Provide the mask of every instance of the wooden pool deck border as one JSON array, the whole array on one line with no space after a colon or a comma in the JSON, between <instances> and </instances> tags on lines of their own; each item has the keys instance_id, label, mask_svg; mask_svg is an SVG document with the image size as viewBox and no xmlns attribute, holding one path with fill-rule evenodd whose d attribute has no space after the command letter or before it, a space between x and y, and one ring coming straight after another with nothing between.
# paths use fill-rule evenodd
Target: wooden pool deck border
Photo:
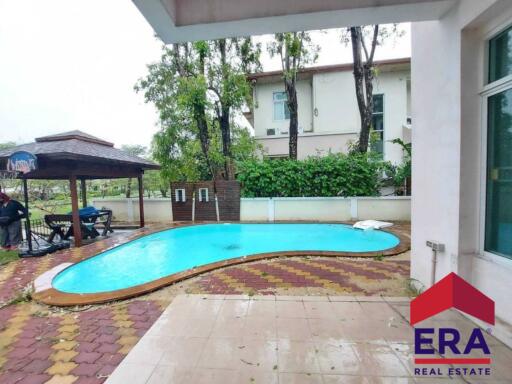
<instances>
[{"instance_id":1,"label":"wooden pool deck border","mask_svg":"<svg viewBox=\"0 0 512 384\"><path fill-rule=\"evenodd\" d=\"M263 253L234 258L208 264L163 277L159 279L143 284L124 289L106 292L85 294L78 294L62 292L52 287L38 290L32 294L33 299L44 304L63 307L96 304L132 298L207 272L234 265L271 258L298 256L316 256L349 257L368 258L393 256L408 251L410 247L410 238L403 229L398 226L382 230L398 237L400 241L398 245L387 250L372 252L345 252L305 250ZM211 224L216 224L211 222L177 222L167 226L157 226L153 228L142 228L139 233L130 236L129 240L101 250L94 248L94 252L88 255L84 255L81 261L72 265L80 263L104 251L118 247L147 235L171 229L189 226ZM296 224L321 223L309 221L289 221L285 222L275 222L272 224ZM324 224L353 224L348 222L320 222ZM249 223L267 224L270 222L242 222Z\"/></svg>"}]
</instances>

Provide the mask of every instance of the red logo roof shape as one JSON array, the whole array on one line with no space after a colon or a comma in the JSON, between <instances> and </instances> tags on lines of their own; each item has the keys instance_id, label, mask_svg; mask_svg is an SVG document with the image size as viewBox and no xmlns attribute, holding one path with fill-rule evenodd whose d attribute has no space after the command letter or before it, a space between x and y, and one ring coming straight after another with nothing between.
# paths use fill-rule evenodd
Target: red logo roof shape
<instances>
[{"instance_id":1,"label":"red logo roof shape","mask_svg":"<svg viewBox=\"0 0 512 384\"><path fill-rule=\"evenodd\" d=\"M487 323L495 325L495 302L456 274L452 272L445 277L412 301L410 307L410 319L411 325L415 324L451 308L455 308L465 313L473 316Z\"/></svg>"}]
</instances>

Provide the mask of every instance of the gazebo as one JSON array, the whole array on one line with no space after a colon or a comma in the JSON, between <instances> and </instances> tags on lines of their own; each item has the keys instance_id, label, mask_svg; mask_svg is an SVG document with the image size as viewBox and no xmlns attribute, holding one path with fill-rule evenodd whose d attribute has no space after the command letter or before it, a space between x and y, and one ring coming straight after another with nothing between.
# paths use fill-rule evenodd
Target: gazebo
<instances>
[{"instance_id":1,"label":"gazebo","mask_svg":"<svg viewBox=\"0 0 512 384\"><path fill-rule=\"evenodd\" d=\"M143 184L143 174L145 170L160 169L159 165L145 159L130 154L119 149L114 148L114 144L77 130L44 137L36 138L35 142L21 145L5 150L0 151L0 170L8 170L18 172L16 176L24 181L25 199L27 203L27 179L69 180L70 185L72 209L73 233L75 246L80 247L82 242L82 236L80 223L77 184L79 180L83 206L87 205L86 185L85 181L93 179L137 178L138 182L139 196L140 226L144 227ZM29 165L23 156L17 163L14 159L17 154L23 154L32 159Z\"/></svg>"}]
</instances>

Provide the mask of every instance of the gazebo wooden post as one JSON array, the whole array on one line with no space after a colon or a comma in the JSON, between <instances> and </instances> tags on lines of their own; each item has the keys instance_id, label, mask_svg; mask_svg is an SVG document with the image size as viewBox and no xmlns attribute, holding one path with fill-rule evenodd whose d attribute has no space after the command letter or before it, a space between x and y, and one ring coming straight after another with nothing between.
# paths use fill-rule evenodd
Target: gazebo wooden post
<instances>
[{"instance_id":1,"label":"gazebo wooden post","mask_svg":"<svg viewBox=\"0 0 512 384\"><path fill-rule=\"evenodd\" d=\"M140 226L141 228L145 226L144 213L144 204L143 200L144 198L143 177L142 173L137 177L138 181L139 199L139 214Z\"/></svg>"},{"instance_id":2,"label":"gazebo wooden post","mask_svg":"<svg viewBox=\"0 0 512 384\"><path fill-rule=\"evenodd\" d=\"M82 178L80 181L81 187L81 191L82 205L84 208L87 207L87 197L86 184L86 180Z\"/></svg>"},{"instance_id":3,"label":"gazebo wooden post","mask_svg":"<svg viewBox=\"0 0 512 384\"><path fill-rule=\"evenodd\" d=\"M82 243L82 237L80 220L79 213L79 208L77 188L77 178L75 175L71 175L69 180L70 182L70 186L72 209L73 235L75 247L81 247Z\"/></svg>"}]
</instances>

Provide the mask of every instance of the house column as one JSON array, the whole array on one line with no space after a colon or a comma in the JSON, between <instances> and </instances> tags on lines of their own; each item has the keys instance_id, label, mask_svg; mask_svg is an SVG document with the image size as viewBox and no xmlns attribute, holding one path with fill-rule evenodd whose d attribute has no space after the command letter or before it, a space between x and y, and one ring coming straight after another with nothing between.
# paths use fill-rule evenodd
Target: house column
<instances>
[{"instance_id":1,"label":"house column","mask_svg":"<svg viewBox=\"0 0 512 384\"><path fill-rule=\"evenodd\" d=\"M82 243L82 237L80 220L79 213L79 208L77 188L77 179L74 175L70 177L70 188L71 196L72 212L73 234L75 247L81 247Z\"/></svg>"},{"instance_id":2,"label":"house column","mask_svg":"<svg viewBox=\"0 0 512 384\"><path fill-rule=\"evenodd\" d=\"M138 182L139 198L139 214L140 226L141 228L145 226L144 213L144 194L143 181L143 177L142 172L137 178Z\"/></svg>"},{"instance_id":3,"label":"house column","mask_svg":"<svg viewBox=\"0 0 512 384\"><path fill-rule=\"evenodd\" d=\"M86 181L85 179L81 179L80 182L81 186L81 190L82 206L85 208L87 205L87 196L86 185Z\"/></svg>"}]
</instances>

